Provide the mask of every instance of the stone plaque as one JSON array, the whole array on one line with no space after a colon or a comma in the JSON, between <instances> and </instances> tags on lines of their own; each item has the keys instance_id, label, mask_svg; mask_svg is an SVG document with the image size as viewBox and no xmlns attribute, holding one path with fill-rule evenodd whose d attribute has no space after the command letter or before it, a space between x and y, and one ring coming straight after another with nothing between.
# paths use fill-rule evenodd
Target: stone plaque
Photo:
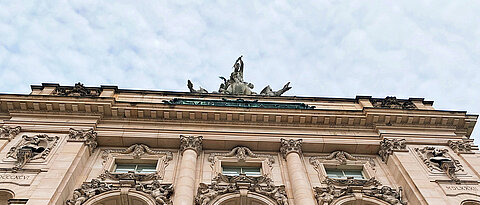
<instances>
[{"instance_id":1,"label":"stone plaque","mask_svg":"<svg viewBox=\"0 0 480 205\"><path fill-rule=\"evenodd\" d=\"M3 183L11 183L21 185L30 185L33 181L37 174L29 173L0 173L0 184Z\"/></svg>"},{"instance_id":2,"label":"stone plaque","mask_svg":"<svg viewBox=\"0 0 480 205\"><path fill-rule=\"evenodd\" d=\"M455 196L461 194L468 194L480 196L480 186L477 184L443 184L441 183L439 184L447 196Z\"/></svg>"}]
</instances>

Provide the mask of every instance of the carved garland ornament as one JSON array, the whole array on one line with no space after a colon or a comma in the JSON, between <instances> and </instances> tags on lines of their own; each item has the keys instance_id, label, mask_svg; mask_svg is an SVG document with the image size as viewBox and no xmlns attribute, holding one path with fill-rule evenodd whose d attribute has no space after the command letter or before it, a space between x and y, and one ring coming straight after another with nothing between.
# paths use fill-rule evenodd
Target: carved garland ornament
<instances>
[{"instance_id":1,"label":"carved garland ornament","mask_svg":"<svg viewBox=\"0 0 480 205\"><path fill-rule=\"evenodd\" d=\"M1 126L0 129L0 139L5 139L9 141L10 141L16 137L20 132L21 131L21 127L19 126L14 127L6 126Z\"/></svg>"},{"instance_id":2,"label":"carved garland ornament","mask_svg":"<svg viewBox=\"0 0 480 205\"><path fill-rule=\"evenodd\" d=\"M404 139L398 139L394 138L392 139L384 138L380 143L380 148L378 153L382 159L382 161L387 162L388 159L390 155L392 155L394 151L406 151L406 140Z\"/></svg>"},{"instance_id":3,"label":"carved garland ornament","mask_svg":"<svg viewBox=\"0 0 480 205\"><path fill-rule=\"evenodd\" d=\"M198 187L197 195L195 199L195 204L200 205L206 205L210 203L216 199L216 198L229 193L238 193L246 195L248 192L252 192L260 194L270 198L276 201L280 205L288 205L288 201L284 186L275 186L272 180L269 178L262 176L259 177L247 176L243 174L239 176L228 176L220 174L213 179L211 184L207 185L208 184L201 183L199 189Z\"/></svg>"},{"instance_id":4,"label":"carved garland ornament","mask_svg":"<svg viewBox=\"0 0 480 205\"><path fill-rule=\"evenodd\" d=\"M203 137L201 136L196 136L198 137L192 136L187 136L181 135L180 138L180 152L183 154L184 151L188 149L192 149L192 150L196 151L197 154L200 154L202 150L202 141Z\"/></svg>"},{"instance_id":5,"label":"carved garland ornament","mask_svg":"<svg viewBox=\"0 0 480 205\"><path fill-rule=\"evenodd\" d=\"M66 201L66 205L81 205L94 196L110 191L119 190L120 186L116 184L102 182L97 179L92 179L91 182L85 183L81 185L81 187L74 190L72 198ZM161 184L159 181L155 180L149 183L141 183L137 182L129 188L134 188L138 191L141 191L150 195L156 202L156 204L162 205L164 204L169 205L173 204L172 203L171 197L173 193L173 184Z\"/></svg>"},{"instance_id":6,"label":"carved garland ornament","mask_svg":"<svg viewBox=\"0 0 480 205\"><path fill-rule=\"evenodd\" d=\"M434 171L443 172L452 180L457 183L460 183L460 179L455 174L460 171L464 171L463 167L458 160L453 159L448 153L448 149L441 149L438 147L426 146L422 148L416 148L414 149L427 167L430 171Z\"/></svg>"},{"instance_id":7,"label":"carved garland ornament","mask_svg":"<svg viewBox=\"0 0 480 205\"><path fill-rule=\"evenodd\" d=\"M25 135L22 136L22 140L15 146L11 148L7 154L7 158L11 158L16 159L15 166L14 164L13 170L16 171L21 169L30 161L37 159L46 159L50 152L58 142L59 138L58 136L52 137L47 136L49 135L43 134L35 135L32 137Z\"/></svg>"},{"instance_id":8,"label":"carved garland ornament","mask_svg":"<svg viewBox=\"0 0 480 205\"><path fill-rule=\"evenodd\" d=\"M173 159L173 155L170 151L166 151L154 150L150 148L144 144L135 144L125 149L112 149L104 150L102 157L105 163L108 157L112 154L118 154L117 158L118 157L131 157L135 159L139 159L143 157L148 156L165 155L165 157L160 157L154 158L161 160L160 165L161 166L158 172L148 174L132 173L134 172L124 173L117 173L109 171L109 169L105 169L103 173L98 177L103 180L107 179L118 180L135 180L139 181L158 180L163 179L166 166L168 166L168 162Z\"/></svg>"},{"instance_id":9,"label":"carved garland ornament","mask_svg":"<svg viewBox=\"0 0 480 205\"><path fill-rule=\"evenodd\" d=\"M337 199L341 197L348 196L353 196L357 193L367 196L374 197L381 200L386 202L392 205L405 205L408 203L402 199L402 188L394 189L388 186L375 185L371 188L363 187L359 190L358 186L353 185L349 185L345 187L337 187L330 183L327 187L322 188L318 187L314 187L315 196L319 205L327 205L331 204Z\"/></svg>"},{"instance_id":10,"label":"carved garland ornament","mask_svg":"<svg viewBox=\"0 0 480 205\"><path fill-rule=\"evenodd\" d=\"M281 142L280 153L285 157L290 153L295 152L299 154L303 153L302 152L302 139L298 139L298 140L291 139L287 140L282 138L280 142Z\"/></svg>"},{"instance_id":11,"label":"carved garland ornament","mask_svg":"<svg viewBox=\"0 0 480 205\"><path fill-rule=\"evenodd\" d=\"M98 133L94 132L93 128L86 130L79 130L72 128L70 128L68 137L68 141L74 141L85 142L85 144L89 147L91 152L96 148L98 144L96 140L97 140L97 134Z\"/></svg>"}]
</instances>

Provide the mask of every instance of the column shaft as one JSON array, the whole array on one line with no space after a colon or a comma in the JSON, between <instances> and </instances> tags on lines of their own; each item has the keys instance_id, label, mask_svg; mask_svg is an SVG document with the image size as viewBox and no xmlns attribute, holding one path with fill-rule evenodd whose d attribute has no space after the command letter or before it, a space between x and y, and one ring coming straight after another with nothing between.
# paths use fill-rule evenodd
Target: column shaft
<instances>
[{"instance_id":1,"label":"column shaft","mask_svg":"<svg viewBox=\"0 0 480 205\"><path fill-rule=\"evenodd\" d=\"M194 197L195 191L194 192L195 182L195 174L197 155L196 151L190 149L186 149L183 153L183 155L180 166L179 176L178 176L175 188L175 195L173 204L178 205L192 205L194 201Z\"/></svg>"},{"instance_id":2,"label":"column shaft","mask_svg":"<svg viewBox=\"0 0 480 205\"><path fill-rule=\"evenodd\" d=\"M315 199L312 192L310 184L309 184L307 176L303 168L303 164L299 155L297 152L291 152L287 154L286 158L290 183L292 186L295 204L298 205L316 205Z\"/></svg>"}]
</instances>

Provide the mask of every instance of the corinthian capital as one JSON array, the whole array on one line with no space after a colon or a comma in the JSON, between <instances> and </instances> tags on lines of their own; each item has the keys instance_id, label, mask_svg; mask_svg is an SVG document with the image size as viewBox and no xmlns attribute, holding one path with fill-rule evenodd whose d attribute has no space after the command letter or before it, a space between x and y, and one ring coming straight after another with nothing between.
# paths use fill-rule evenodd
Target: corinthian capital
<instances>
[{"instance_id":1,"label":"corinthian capital","mask_svg":"<svg viewBox=\"0 0 480 205\"><path fill-rule=\"evenodd\" d=\"M388 159L390 155L392 155L394 151L405 151L406 149L406 140L404 139L392 139L384 138L380 143L380 148L378 154L381 156L382 160L382 161L387 162Z\"/></svg>"},{"instance_id":2,"label":"corinthian capital","mask_svg":"<svg viewBox=\"0 0 480 205\"><path fill-rule=\"evenodd\" d=\"M197 152L198 155L201 152L202 148L202 141L203 137L201 136L196 136L198 137L192 136L188 136L180 135L180 150L182 153L182 155L184 151L188 149L191 149Z\"/></svg>"},{"instance_id":3,"label":"corinthian capital","mask_svg":"<svg viewBox=\"0 0 480 205\"><path fill-rule=\"evenodd\" d=\"M287 140L282 138L281 141L281 143L280 152L285 156L292 152L297 152L295 153L301 154L302 139L298 139L298 140L291 139Z\"/></svg>"},{"instance_id":4,"label":"corinthian capital","mask_svg":"<svg viewBox=\"0 0 480 205\"><path fill-rule=\"evenodd\" d=\"M68 137L68 141L72 141L83 142L89 147L91 152L96 148L98 144L97 141L97 134L98 133L94 132L93 128L85 130L79 130L72 128L70 128Z\"/></svg>"}]
</instances>

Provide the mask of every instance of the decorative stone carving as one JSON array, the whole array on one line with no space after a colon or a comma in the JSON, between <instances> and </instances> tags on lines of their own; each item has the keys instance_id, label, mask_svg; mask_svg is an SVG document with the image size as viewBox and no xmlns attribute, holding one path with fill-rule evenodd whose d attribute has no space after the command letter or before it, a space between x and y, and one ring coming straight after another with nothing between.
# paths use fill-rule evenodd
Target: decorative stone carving
<instances>
[{"instance_id":1,"label":"decorative stone carving","mask_svg":"<svg viewBox=\"0 0 480 205\"><path fill-rule=\"evenodd\" d=\"M240 162L245 161L248 157L253 158L257 158L262 157L267 158L269 163L272 164L276 161L275 160L272 156L268 155L263 155L255 154L247 147L240 146L233 148L230 152L226 153L211 153L208 158L208 161L213 163L215 162L215 158L219 156L226 157L236 157Z\"/></svg>"},{"instance_id":2,"label":"decorative stone carving","mask_svg":"<svg viewBox=\"0 0 480 205\"><path fill-rule=\"evenodd\" d=\"M388 159L390 155L392 155L394 151L406 151L406 140L404 139L395 139L397 138L392 139L384 138L380 143L380 148L378 154L381 156L382 160L382 161L387 162Z\"/></svg>"},{"instance_id":3,"label":"decorative stone carving","mask_svg":"<svg viewBox=\"0 0 480 205\"><path fill-rule=\"evenodd\" d=\"M408 204L402 199L402 189L400 186L398 190L397 190L387 186L384 186L380 188L375 187L370 190L366 190L363 192L365 195L377 198L387 202L390 204L395 205L404 205Z\"/></svg>"},{"instance_id":4,"label":"decorative stone carving","mask_svg":"<svg viewBox=\"0 0 480 205\"><path fill-rule=\"evenodd\" d=\"M282 138L280 142L281 142L280 152L281 152L284 157L286 157L289 153L294 152L301 154L302 152L301 148L302 146L302 139L295 140L293 139L289 139L287 140Z\"/></svg>"},{"instance_id":5,"label":"decorative stone carving","mask_svg":"<svg viewBox=\"0 0 480 205\"><path fill-rule=\"evenodd\" d=\"M372 168L373 170L376 165L376 164L373 157L359 156L354 156L344 151L335 151L333 152L327 156L317 156L311 157L310 156L309 161L318 171L318 169L322 163L330 163L332 162L328 160L335 160L337 161L337 165L343 165L347 164L348 161L366 161Z\"/></svg>"},{"instance_id":6,"label":"decorative stone carving","mask_svg":"<svg viewBox=\"0 0 480 205\"><path fill-rule=\"evenodd\" d=\"M326 178L323 183L325 183L329 185L344 186L360 186L364 187L375 186L379 186L382 184L377 180L374 178L376 177L373 177L369 179L353 179L355 178L340 179Z\"/></svg>"},{"instance_id":7,"label":"decorative stone carving","mask_svg":"<svg viewBox=\"0 0 480 205\"><path fill-rule=\"evenodd\" d=\"M202 150L202 141L203 137L201 136L196 136L198 137L192 136L187 136L181 135L180 138L180 151L182 154L185 150L190 149L191 149L197 152L199 155Z\"/></svg>"},{"instance_id":8,"label":"decorative stone carving","mask_svg":"<svg viewBox=\"0 0 480 205\"><path fill-rule=\"evenodd\" d=\"M116 173L105 170L98 178L102 179L103 180L107 179L118 180L128 180L145 181L162 179L163 178L163 174L162 177L156 172L154 173L145 174L141 174L133 172L123 173Z\"/></svg>"},{"instance_id":9,"label":"decorative stone carving","mask_svg":"<svg viewBox=\"0 0 480 205\"><path fill-rule=\"evenodd\" d=\"M427 167L432 171L437 170L435 171L443 172L451 179L456 183L460 183L460 181L456 175L456 172L464 171L463 167L458 160L454 160L452 157L447 154L449 150L445 149L441 149L437 147L427 146L421 149L416 147L415 150L420 158L421 158Z\"/></svg>"},{"instance_id":10,"label":"decorative stone carving","mask_svg":"<svg viewBox=\"0 0 480 205\"><path fill-rule=\"evenodd\" d=\"M17 146L12 147L7 154L7 158L12 158L17 160L12 170L16 171L22 169L25 164L32 160L39 159L46 159L50 152L57 143L59 139L58 135L54 137L50 137L44 133L40 135L36 135L32 137L25 135L22 136L22 139Z\"/></svg>"},{"instance_id":11,"label":"decorative stone carving","mask_svg":"<svg viewBox=\"0 0 480 205\"><path fill-rule=\"evenodd\" d=\"M173 154L169 151L165 151L153 150L146 145L144 144L135 144L125 149L109 149L104 151L101 157L105 160L108 156L109 154L114 153L118 153L123 155L124 156L131 156L135 159L138 159L145 155L159 155L163 154L166 155L166 160L169 161L173 159Z\"/></svg>"},{"instance_id":12,"label":"decorative stone carving","mask_svg":"<svg viewBox=\"0 0 480 205\"><path fill-rule=\"evenodd\" d=\"M448 143L449 147L456 153L472 153L473 148L472 141L470 140L455 141L449 140Z\"/></svg>"},{"instance_id":13,"label":"decorative stone carving","mask_svg":"<svg viewBox=\"0 0 480 205\"><path fill-rule=\"evenodd\" d=\"M120 187L125 188L134 188L138 191L141 191L150 195L157 202L155 203L161 205L165 204L168 205L172 204L171 197L173 193L173 188L172 184L161 184L159 181L155 180L149 183L140 183L136 182L129 187L124 185L121 186L117 184L101 182L100 180L96 179L92 179L91 182L85 183L81 185L81 187L74 190L72 198L66 201L66 205L80 205L85 203L89 199L97 195L110 191L119 190Z\"/></svg>"},{"instance_id":14,"label":"decorative stone carving","mask_svg":"<svg viewBox=\"0 0 480 205\"><path fill-rule=\"evenodd\" d=\"M56 90L55 95L64 96L74 96L85 97L87 96L92 97L99 96L101 92L102 91L98 88L86 88L82 83L78 82L79 83L76 83L74 87L57 87Z\"/></svg>"},{"instance_id":15,"label":"decorative stone carving","mask_svg":"<svg viewBox=\"0 0 480 205\"><path fill-rule=\"evenodd\" d=\"M207 185L208 184L201 183L199 189L198 187L197 195L195 200L195 204L200 205L207 205L216 198L224 194L231 193L236 193L245 194L249 192L254 192L263 195L272 199L276 201L280 205L288 205L287 195L286 194L284 185L279 186L275 186L272 180L269 178L262 176L259 177L247 176L243 174L239 176L228 176L220 174L213 179L211 184Z\"/></svg>"},{"instance_id":16,"label":"decorative stone carving","mask_svg":"<svg viewBox=\"0 0 480 205\"><path fill-rule=\"evenodd\" d=\"M375 108L384 108L403 109L417 109L417 108L411 101L407 100L399 100L395 97L393 96L389 96L384 99L372 99L372 103Z\"/></svg>"},{"instance_id":17,"label":"decorative stone carving","mask_svg":"<svg viewBox=\"0 0 480 205\"><path fill-rule=\"evenodd\" d=\"M231 100L223 98L220 100L193 99L178 98L174 98L170 100L164 100L163 103L167 105L179 105L202 106L206 106L229 107L251 108L274 109L314 109L316 106L310 106L304 103L295 103L273 102L259 102L258 100L254 100L250 101L239 98L240 99Z\"/></svg>"},{"instance_id":18,"label":"decorative stone carving","mask_svg":"<svg viewBox=\"0 0 480 205\"><path fill-rule=\"evenodd\" d=\"M66 203L68 205L80 205L82 204L90 198L96 195L98 195L105 192L115 190L119 188L117 187L113 187L112 184L108 184L100 181L96 179L92 179L91 182L82 184L81 187L74 190L72 199L67 200Z\"/></svg>"},{"instance_id":19,"label":"decorative stone carving","mask_svg":"<svg viewBox=\"0 0 480 205\"><path fill-rule=\"evenodd\" d=\"M21 131L21 127L19 126L14 127L6 126L1 126L0 129L0 139L5 139L9 141L10 141L16 137L20 132Z\"/></svg>"},{"instance_id":20,"label":"decorative stone carving","mask_svg":"<svg viewBox=\"0 0 480 205\"><path fill-rule=\"evenodd\" d=\"M97 138L97 134L98 133L94 132L93 128L86 130L79 130L72 128L70 128L68 137L68 141L76 141L83 142L89 147L91 152L96 148L98 144L96 140Z\"/></svg>"},{"instance_id":21,"label":"decorative stone carving","mask_svg":"<svg viewBox=\"0 0 480 205\"><path fill-rule=\"evenodd\" d=\"M156 203L157 204L161 205L166 204L168 205L173 204L171 198L172 195L174 191L173 186L172 184L168 184L164 185L160 184L160 182L156 180L155 180L150 183L144 184L140 184L140 183L136 185L136 190L149 194L155 199Z\"/></svg>"},{"instance_id":22,"label":"decorative stone carving","mask_svg":"<svg viewBox=\"0 0 480 205\"><path fill-rule=\"evenodd\" d=\"M231 95L255 95L258 93L253 92L254 85L251 83L245 82L243 77L244 63L242 59L243 56L240 56L236 61L233 67L234 69L230 76L228 80L225 77L221 76L220 77L223 81L219 88L218 93L222 94ZM280 96L287 91L291 89L290 85L289 87L290 82L288 82L283 88L277 91L273 91L269 85L264 88L259 95L268 96ZM198 90L194 89L193 83L188 79L187 86L191 93L209 93L206 89L200 87Z\"/></svg>"},{"instance_id":23,"label":"decorative stone carving","mask_svg":"<svg viewBox=\"0 0 480 205\"><path fill-rule=\"evenodd\" d=\"M322 188L320 187L314 187L315 196L319 205L326 205L331 204L337 199L341 197L350 195L354 197L354 194L359 194L376 198L386 202L392 205L406 205L407 203L402 198L402 189L401 187L397 190L390 187L386 186L379 187L380 185L370 188L364 187L360 189L352 186L342 187L337 187L330 183L328 186Z\"/></svg>"}]
</instances>

